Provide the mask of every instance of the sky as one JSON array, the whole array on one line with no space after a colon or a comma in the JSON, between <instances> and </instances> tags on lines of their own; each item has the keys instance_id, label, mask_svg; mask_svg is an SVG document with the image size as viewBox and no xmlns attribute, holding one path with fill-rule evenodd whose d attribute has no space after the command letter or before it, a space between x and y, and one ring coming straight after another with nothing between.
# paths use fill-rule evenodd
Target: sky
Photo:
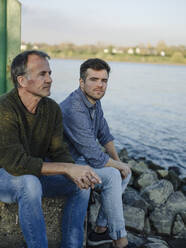
<instances>
[{"instance_id":1,"label":"sky","mask_svg":"<svg viewBox=\"0 0 186 248\"><path fill-rule=\"evenodd\" d=\"M58 44L66 42L71 42L78 45L87 44L95 44L99 43L108 45L125 46L134 46L142 43L146 45L149 44L154 45L163 40L168 45L186 45L186 0L93 0L95 1L87 0L19 0L22 4L22 41L29 42L44 42L50 44Z\"/></svg>"}]
</instances>

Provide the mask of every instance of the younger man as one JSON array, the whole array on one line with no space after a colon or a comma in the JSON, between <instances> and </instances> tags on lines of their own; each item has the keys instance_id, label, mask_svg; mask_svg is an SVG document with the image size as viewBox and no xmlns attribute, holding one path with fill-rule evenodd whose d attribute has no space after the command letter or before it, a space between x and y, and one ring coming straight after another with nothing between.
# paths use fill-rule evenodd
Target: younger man
<instances>
[{"instance_id":1,"label":"younger man","mask_svg":"<svg viewBox=\"0 0 186 248\"><path fill-rule=\"evenodd\" d=\"M77 164L86 164L90 165L101 179L102 183L100 185L96 185L96 189L102 190L101 191L102 204L97 219L97 225L95 231L90 234L88 241L90 245L94 246L105 243L113 242L114 247L121 248L128 247L136 247L131 244L128 244L127 235L125 228L125 223L123 214L122 195L129 181L131 175L131 171L127 164L121 162L116 151L113 141L113 137L111 134L107 123L103 116L103 112L100 100L104 95L107 87L110 70L109 65L104 61L100 59L89 59L82 64L80 68L80 87L69 95L60 105L63 116L64 133L67 139L72 156ZM106 153L103 152L97 141L105 148Z\"/></svg>"}]
</instances>

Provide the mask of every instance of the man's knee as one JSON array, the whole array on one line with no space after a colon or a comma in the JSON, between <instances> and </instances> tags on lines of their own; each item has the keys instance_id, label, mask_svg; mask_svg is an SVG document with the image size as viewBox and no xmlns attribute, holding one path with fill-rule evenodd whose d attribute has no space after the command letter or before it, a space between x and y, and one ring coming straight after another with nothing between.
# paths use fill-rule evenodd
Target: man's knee
<instances>
[{"instance_id":1,"label":"man's knee","mask_svg":"<svg viewBox=\"0 0 186 248\"><path fill-rule=\"evenodd\" d=\"M102 182L104 185L107 184L111 185L114 184L121 184L122 179L121 176L120 171L118 169L111 167L106 167L101 171L100 170L101 174L98 170L98 175L101 177Z\"/></svg>"},{"instance_id":2,"label":"man's knee","mask_svg":"<svg viewBox=\"0 0 186 248\"><path fill-rule=\"evenodd\" d=\"M32 175L25 175L20 177L23 177L21 178L22 184L22 192L20 193L28 194L26 195L30 198L37 198L42 196L42 189L40 181L36 176Z\"/></svg>"}]
</instances>

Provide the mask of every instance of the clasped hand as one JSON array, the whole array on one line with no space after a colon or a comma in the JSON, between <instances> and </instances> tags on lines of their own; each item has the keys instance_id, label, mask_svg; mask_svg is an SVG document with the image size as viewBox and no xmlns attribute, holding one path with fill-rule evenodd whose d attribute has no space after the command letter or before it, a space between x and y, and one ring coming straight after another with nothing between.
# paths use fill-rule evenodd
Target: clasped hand
<instances>
[{"instance_id":1,"label":"clasped hand","mask_svg":"<svg viewBox=\"0 0 186 248\"><path fill-rule=\"evenodd\" d=\"M101 183L101 179L98 176L93 170L90 166L88 166L74 165L71 169L69 175L69 176L80 189L88 189L90 186L93 189L95 185Z\"/></svg>"}]
</instances>

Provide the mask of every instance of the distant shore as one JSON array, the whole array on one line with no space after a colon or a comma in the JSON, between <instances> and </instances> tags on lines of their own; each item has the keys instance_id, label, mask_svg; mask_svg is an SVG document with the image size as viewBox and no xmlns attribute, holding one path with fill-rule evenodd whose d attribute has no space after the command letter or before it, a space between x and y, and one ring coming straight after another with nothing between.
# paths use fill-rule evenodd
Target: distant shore
<instances>
[{"instance_id":1,"label":"distant shore","mask_svg":"<svg viewBox=\"0 0 186 248\"><path fill-rule=\"evenodd\" d=\"M89 44L85 45L78 45L71 43L64 43L53 45L42 43L33 43L35 44L27 43L22 42L21 49L24 50L28 50L35 49L42 50L48 53L52 58L65 59L76 59L85 60L85 59L98 57L107 61L125 62L134 63L148 63L155 64L186 65L186 46L182 45L176 46L167 46L165 42L161 41L155 46L146 45L139 45L132 47L126 47L122 46L118 47L111 45L105 45L101 44L93 45Z\"/></svg>"},{"instance_id":2,"label":"distant shore","mask_svg":"<svg viewBox=\"0 0 186 248\"><path fill-rule=\"evenodd\" d=\"M85 59L97 57L103 59L107 61L117 62L134 63L151 64L158 64L171 65L186 66L186 62L183 62L185 63L171 61L171 60L166 58L164 59L160 58L160 59L153 57L146 57L141 56L140 58L136 56L127 58L123 58L111 56L102 56L90 54L90 55L72 56L57 56L50 53L49 54L52 59L62 59L71 60L69 59L76 60L87 60Z\"/></svg>"}]
</instances>

